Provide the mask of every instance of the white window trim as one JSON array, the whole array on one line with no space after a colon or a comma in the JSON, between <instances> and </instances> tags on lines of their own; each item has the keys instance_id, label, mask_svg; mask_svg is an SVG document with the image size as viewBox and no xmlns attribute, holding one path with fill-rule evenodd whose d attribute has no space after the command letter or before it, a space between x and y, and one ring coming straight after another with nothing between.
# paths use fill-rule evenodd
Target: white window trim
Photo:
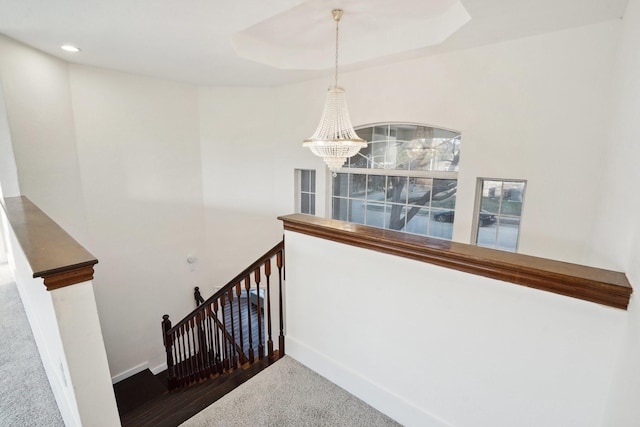
<instances>
[{"instance_id":1,"label":"white window trim","mask_svg":"<svg viewBox=\"0 0 640 427\"><path fill-rule=\"evenodd\" d=\"M502 178L478 177L476 180L476 187L471 235L470 242L471 245L478 246L477 242L480 225L479 222L479 217L482 201L482 197L483 181L499 181L503 183L510 182L524 183L524 188L522 196L522 208L520 217L520 222L514 253L518 253L522 227L523 217L523 213L525 210L525 197L528 185L528 180L524 179L510 178ZM495 247L490 249L502 250L508 252L508 251ZM498 217L497 222L499 226L499 219L500 215L497 215Z\"/></svg>"}]
</instances>

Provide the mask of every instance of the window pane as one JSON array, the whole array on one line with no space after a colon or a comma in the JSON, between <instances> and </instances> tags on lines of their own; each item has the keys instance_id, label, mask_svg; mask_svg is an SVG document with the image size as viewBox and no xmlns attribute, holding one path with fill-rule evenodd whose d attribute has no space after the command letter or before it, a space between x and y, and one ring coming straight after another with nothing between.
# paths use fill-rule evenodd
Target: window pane
<instances>
[{"instance_id":1,"label":"window pane","mask_svg":"<svg viewBox=\"0 0 640 427\"><path fill-rule=\"evenodd\" d=\"M388 124L383 126L378 126L374 127L372 139L369 145L370 149L370 153L369 157L370 161L370 168L384 168L386 163L386 153L389 136L389 128Z\"/></svg>"},{"instance_id":2,"label":"window pane","mask_svg":"<svg viewBox=\"0 0 640 427\"><path fill-rule=\"evenodd\" d=\"M371 144L368 144L366 148L361 148L357 154L349 159L349 167L356 168L371 168L370 161L371 163Z\"/></svg>"},{"instance_id":3,"label":"window pane","mask_svg":"<svg viewBox=\"0 0 640 427\"><path fill-rule=\"evenodd\" d=\"M453 224L455 217L455 212L452 210L432 210L433 213L430 219L428 236L451 240L453 233Z\"/></svg>"},{"instance_id":4,"label":"window pane","mask_svg":"<svg viewBox=\"0 0 640 427\"><path fill-rule=\"evenodd\" d=\"M423 208L413 207L408 210L408 214L406 226L406 231L410 233L425 235L427 235L428 226L429 218L429 209Z\"/></svg>"},{"instance_id":5,"label":"window pane","mask_svg":"<svg viewBox=\"0 0 640 427\"><path fill-rule=\"evenodd\" d=\"M337 196L346 197L348 196L348 180L349 174L342 173L338 173L333 179L333 196Z\"/></svg>"},{"instance_id":6,"label":"window pane","mask_svg":"<svg viewBox=\"0 0 640 427\"><path fill-rule=\"evenodd\" d=\"M348 199L344 198L340 198L332 197L332 218L339 220L346 221L348 220L347 209L348 203Z\"/></svg>"},{"instance_id":7,"label":"window pane","mask_svg":"<svg viewBox=\"0 0 640 427\"><path fill-rule=\"evenodd\" d=\"M371 148L368 144L367 147L361 148L357 154L349 159L347 163L348 167L355 168L368 168L371 154ZM368 127L356 131L357 135L361 138L368 142L372 140L373 134L373 127Z\"/></svg>"},{"instance_id":8,"label":"window pane","mask_svg":"<svg viewBox=\"0 0 640 427\"><path fill-rule=\"evenodd\" d=\"M411 150L408 143L405 141L397 140L395 141L389 141L386 149L385 168L390 169L403 170L407 170L411 161Z\"/></svg>"},{"instance_id":9,"label":"window pane","mask_svg":"<svg viewBox=\"0 0 640 427\"><path fill-rule=\"evenodd\" d=\"M408 179L407 177L389 176L387 179L387 201L393 203L398 203L407 204L407 185Z\"/></svg>"},{"instance_id":10,"label":"window pane","mask_svg":"<svg viewBox=\"0 0 640 427\"><path fill-rule=\"evenodd\" d=\"M315 170L311 170L309 171L310 185L310 192L315 193L316 189L316 174Z\"/></svg>"},{"instance_id":11,"label":"window pane","mask_svg":"<svg viewBox=\"0 0 640 427\"><path fill-rule=\"evenodd\" d=\"M405 219L406 208L405 205L395 204L387 204L386 209L389 215L386 219L385 224L385 228L396 230L403 230L405 226L406 217Z\"/></svg>"},{"instance_id":12,"label":"window pane","mask_svg":"<svg viewBox=\"0 0 640 427\"><path fill-rule=\"evenodd\" d=\"M300 171L301 175L300 183L301 187L301 191L305 192L309 192L310 190L310 174L308 170L302 170Z\"/></svg>"},{"instance_id":13,"label":"window pane","mask_svg":"<svg viewBox=\"0 0 640 427\"><path fill-rule=\"evenodd\" d=\"M310 207L309 214L314 215L315 215L315 194L310 194Z\"/></svg>"},{"instance_id":14,"label":"window pane","mask_svg":"<svg viewBox=\"0 0 640 427\"><path fill-rule=\"evenodd\" d=\"M500 213L500 200L502 192L502 181L491 181L485 180L483 184L482 193L481 211L496 214Z\"/></svg>"},{"instance_id":15,"label":"window pane","mask_svg":"<svg viewBox=\"0 0 640 427\"><path fill-rule=\"evenodd\" d=\"M515 252L517 247L520 219L512 217L500 217L496 246L499 249Z\"/></svg>"},{"instance_id":16,"label":"window pane","mask_svg":"<svg viewBox=\"0 0 640 427\"><path fill-rule=\"evenodd\" d=\"M494 223L493 225L484 226L480 226L478 230L477 243L478 247L479 246L494 248L496 245L497 227Z\"/></svg>"},{"instance_id":17,"label":"window pane","mask_svg":"<svg viewBox=\"0 0 640 427\"><path fill-rule=\"evenodd\" d=\"M386 196L386 176L370 175L368 176L367 193L367 201L374 201L384 203Z\"/></svg>"},{"instance_id":18,"label":"window pane","mask_svg":"<svg viewBox=\"0 0 640 427\"><path fill-rule=\"evenodd\" d=\"M310 213L310 194L306 193L302 193L300 197L301 197L301 213L308 214Z\"/></svg>"},{"instance_id":19,"label":"window pane","mask_svg":"<svg viewBox=\"0 0 640 427\"><path fill-rule=\"evenodd\" d=\"M370 225L375 227L384 228L385 221L384 208L384 204L380 203L371 202L367 202L366 207L366 224Z\"/></svg>"},{"instance_id":20,"label":"window pane","mask_svg":"<svg viewBox=\"0 0 640 427\"><path fill-rule=\"evenodd\" d=\"M432 207L435 207L447 209L455 209L457 189L457 180L453 180L433 179L433 194L431 202Z\"/></svg>"},{"instance_id":21,"label":"window pane","mask_svg":"<svg viewBox=\"0 0 640 427\"><path fill-rule=\"evenodd\" d=\"M349 197L354 198L360 198L364 199L366 197L366 193L367 175L361 174L350 174L349 183Z\"/></svg>"},{"instance_id":22,"label":"window pane","mask_svg":"<svg viewBox=\"0 0 640 427\"><path fill-rule=\"evenodd\" d=\"M431 197L431 192L433 181L431 178L409 178L408 191L408 203L412 205L429 206Z\"/></svg>"},{"instance_id":23,"label":"window pane","mask_svg":"<svg viewBox=\"0 0 640 427\"><path fill-rule=\"evenodd\" d=\"M365 206L365 201L356 199L351 199L349 205L349 217L348 221L350 222L364 224Z\"/></svg>"},{"instance_id":24,"label":"window pane","mask_svg":"<svg viewBox=\"0 0 640 427\"><path fill-rule=\"evenodd\" d=\"M501 215L521 216L524 187L524 182L504 182L502 194Z\"/></svg>"}]
</instances>

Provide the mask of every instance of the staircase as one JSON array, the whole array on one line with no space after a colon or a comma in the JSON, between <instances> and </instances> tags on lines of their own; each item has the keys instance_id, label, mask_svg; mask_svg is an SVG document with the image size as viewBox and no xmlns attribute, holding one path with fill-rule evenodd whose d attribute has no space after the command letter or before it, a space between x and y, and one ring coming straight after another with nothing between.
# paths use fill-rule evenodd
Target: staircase
<instances>
[{"instance_id":1,"label":"staircase","mask_svg":"<svg viewBox=\"0 0 640 427\"><path fill-rule=\"evenodd\" d=\"M282 294L284 281L284 242L281 241L208 299L203 302L197 287L195 297L198 307L173 326L168 315L163 315L162 330L167 360L167 370L154 376L148 369L114 385L122 426L177 426L202 410L279 359L284 355L284 330ZM271 263L275 263L276 271L272 274ZM277 334L275 343L273 337L274 329Z\"/></svg>"}]
</instances>

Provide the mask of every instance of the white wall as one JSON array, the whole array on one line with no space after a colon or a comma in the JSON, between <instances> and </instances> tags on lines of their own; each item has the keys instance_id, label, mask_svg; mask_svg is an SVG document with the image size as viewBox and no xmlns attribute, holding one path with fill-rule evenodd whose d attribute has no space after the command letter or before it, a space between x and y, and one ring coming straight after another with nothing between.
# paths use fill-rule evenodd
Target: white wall
<instances>
[{"instance_id":1,"label":"white wall","mask_svg":"<svg viewBox=\"0 0 640 427\"><path fill-rule=\"evenodd\" d=\"M517 426L540 427L601 426L609 384L615 366L615 348L619 347L627 312L599 305L406 259L286 231L287 288L286 295L287 353L406 426L506 427Z\"/></svg>"},{"instance_id":2,"label":"white wall","mask_svg":"<svg viewBox=\"0 0 640 427\"><path fill-rule=\"evenodd\" d=\"M6 108L4 100L4 95L0 75L0 198L17 196L20 194L18 177L8 121L6 113ZM4 234L4 227L0 227L0 264L8 262L7 253L8 249L5 240L9 237Z\"/></svg>"},{"instance_id":3,"label":"white wall","mask_svg":"<svg viewBox=\"0 0 640 427\"><path fill-rule=\"evenodd\" d=\"M523 253L579 263L589 260L585 234L591 230L598 201L593 195L599 187L605 137L610 115L610 92L616 46L621 26L619 20L472 49L345 73L339 78L347 91L352 121L357 125L391 121L403 121L425 123L461 131L463 136L454 239L466 243L470 241L476 177L528 179L519 250ZM293 169L298 168L316 168L323 188L317 190L323 207L327 174L322 162L300 146L317 126L330 78L270 89L204 89L200 91L202 162L208 241L212 243L210 258L215 276L229 277L257 251L256 246L266 248L277 233L274 216L293 212Z\"/></svg>"},{"instance_id":4,"label":"white wall","mask_svg":"<svg viewBox=\"0 0 640 427\"><path fill-rule=\"evenodd\" d=\"M299 113L291 114L306 98L282 100L282 89L218 88L200 88L199 101L203 188L208 248L206 263L211 266L211 278L207 281L215 287L223 286L256 259L282 239L282 225L275 217L294 211L294 168L322 169L324 164L301 147L303 139L295 136L302 128L299 121L308 124L307 129L315 128L320 113L322 98L318 98L318 113L310 121ZM319 175L318 193L322 198L325 188ZM317 210L321 213L324 207L321 199Z\"/></svg>"},{"instance_id":5,"label":"white wall","mask_svg":"<svg viewBox=\"0 0 640 427\"><path fill-rule=\"evenodd\" d=\"M2 87L1 74L0 77L0 196L5 197L12 197L20 195L18 175L9 126L4 98L4 92Z\"/></svg>"},{"instance_id":6,"label":"white wall","mask_svg":"<svg viewBox=\"0 0 640 427\"><path fill-rule=\"evenodd\" d=\"M88 67L71 65L71 85L84 197L92 252L100 261L96 269L96 295L112 374L118 379L148 366L153 369L165 362L160 323L165 312L176 322L194 308L193 287L203 284L207 264L203 262L205 250L199 135L197 90L194 86ZM188 256L199 257L200 261L192 266L187 263Z\"/></svg>"},{"instance_id":7,"label":"white wall","mask_svg":"<svg viewBox=\"0 0 640 427\"><path fill-rule=\"evenodd\" d=\"M640 87L640 0L630 0L624 19L624 26L616 66L614 100L614 119L606 143L608 150L607 170L599 195L600 209L591 243L594 259L625 271L637 294L640 283L640 228L637 212L640 208L637 185L640 180L640 170L637 165L640 154ZM614 427L637 425L640 419L640 299L635 293L631 300L623 344L620 349L617 369L608 401L608 409L603 425Z\"/></svg>"},{"instance_id":8,"label":"white wall","mask_svg":"<svg viewBox=\"0 0 640 427\"><path fill-rule=\"evenodd\" d=\"M193 308L193 286L201 285L206 275L206 260L200 155L197 88L193 86L69 64L2 36L0 40L0 70L5 94L8 119L22 192L100 259L96 268L95 291L112 374L118 379L146 367L159 368L165 361L160 325L162 315L167 313L176 321ZM190 255L201 260L193 266L186 263Z\"/></svg>"},{"instance_id":9,"label":"white wall","mask_svg":"<svg viewBox=\"0 0 640 427\"><path fill-rule=\"evenodd\" d=\"M33 272L12 230L9 229L4 210L0 209L0 215L4 232L9 237L10 255L9 260L24 307L54 396L66 426L71 427L86 427L119 426L120 422L110 376L104 344L96 309L92 282L85 282L52 291L47 290L41 278L33 279Z\"/></svg>"},{"instance_id":10,"label":"white wall","mask_svg":"<svg viewBox=\"0 0 640 427\"><path fill-rule=\"evenodd\" d=\"M348 92L353 122L358 124L394 120L422 122L462 131L462 143L454 241L470 242L473 204L477 177L528 179L523 212L519 249L521 253L580 263L586 262L585 234L591 227L597 202L593 194L599 186L603 141L609 119L609 97L615 51L620 28L619 20L558 32L371 69L345 75L343 81Z\"/></svg>"},{"instance_id":11,"label":"white wall","mask_svg":"<svg viewBox=\"0 0 640 427\"><path fill-rule=\"evenodd\" d=\"M16 42L0 34L0 76L3 86L9 125L18 172L21 194L29 198L82 244L86 244L86 226L75 134L67 63Z\"/></svg>"}]
</instances>

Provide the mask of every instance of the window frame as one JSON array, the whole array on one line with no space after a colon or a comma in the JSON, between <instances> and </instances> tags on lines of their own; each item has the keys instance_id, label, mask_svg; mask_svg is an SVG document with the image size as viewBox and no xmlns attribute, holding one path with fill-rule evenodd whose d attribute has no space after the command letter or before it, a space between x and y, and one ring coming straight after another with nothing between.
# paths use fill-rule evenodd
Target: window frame
<instances>
[{"instance_id":1,"label":"window frame","mask_svg":"<svg viewBox=\"0 0 640 427\"><path fill-rule=\"evenodd\" d=\"M317 196L318 192L317 181L317 170L313 169L295 168L295 201L294 199L295 206L295 212L298 213L315 216L318 210L317 207ZM313 199L313 203L309 202L310 211L313 210L313 212L302 212L302 199L304 195L307 195ZM303 172L309 172L310 176L310 183L308 191L303 190L303 184L302 182Z\"/></svg>"},{"instance_id":2,"label":"window frame","mask_svg":"<svg viewBox=\"0 0 640 427\"><path fill-rule=\"evenodd\" d=\"M340 174L355 174L367 176L375 176L392 177L394 176L412 178L422 178L436 180L454 180L458 183L459 171L399 169L374 167L366 168L350 167L351 159L347 159L347 163L336 172ZM355 127L355 131L372 128L388 127L388 133L393 126L413 126L437 129L438 130L457 134L457 136L448 139L458 138L461 144L461 132L447 128L422 123L408 122L382 122L363 125ZM327 206L327 218L333 218L334 210L333 202L335 198L343 199L347 200L347 207L352 197L348 195L345 197L334 195L334 180L330 177L331 173L328 177ZM455 215L451 227L451 238L431 236L429 237L452 241L453 239L453 229L455 222ZM402 230L395 230L403 233L428 236L427 234L413 233L406 230L407 224L405 221L405 225ZM431 199L427 208L429 209L430 222L432 219L433 209L431 205ZM367 141L369 144L377 141ZM347 208L347 215L349 215L349 208ZM352 223L359 224L357 221ZM381 229L389 229L385 227ZM453 210L455 213L455 206Z\"/></svg>"},{"instance_id":3,"label":"window frame","mask_svg":"<svg viewBox=\"0 0 640 427\"><path fill-rule=\"evenodd\" d=\"M476 186L472 226L470 244L475 246L507 252L518 253L521 233L526 191L528 184L528 180L515 178L500 178L478 177L476 181ZM497 245L499 235L500 217L504 216L509 217L515 217L512 215L503 215L500 211L496 215L496 242L495 246L478 245L478 240L480 228L480 213L482 205L484 182L489 181L501 182L502 187L506 183L516 183L523 184L522 199L522 204L519 217L518 231L514 251L506 249L500 248ZM500 203L501 207L503 200L502 193L501 192Z\"/></svg>"}]
</instances>

